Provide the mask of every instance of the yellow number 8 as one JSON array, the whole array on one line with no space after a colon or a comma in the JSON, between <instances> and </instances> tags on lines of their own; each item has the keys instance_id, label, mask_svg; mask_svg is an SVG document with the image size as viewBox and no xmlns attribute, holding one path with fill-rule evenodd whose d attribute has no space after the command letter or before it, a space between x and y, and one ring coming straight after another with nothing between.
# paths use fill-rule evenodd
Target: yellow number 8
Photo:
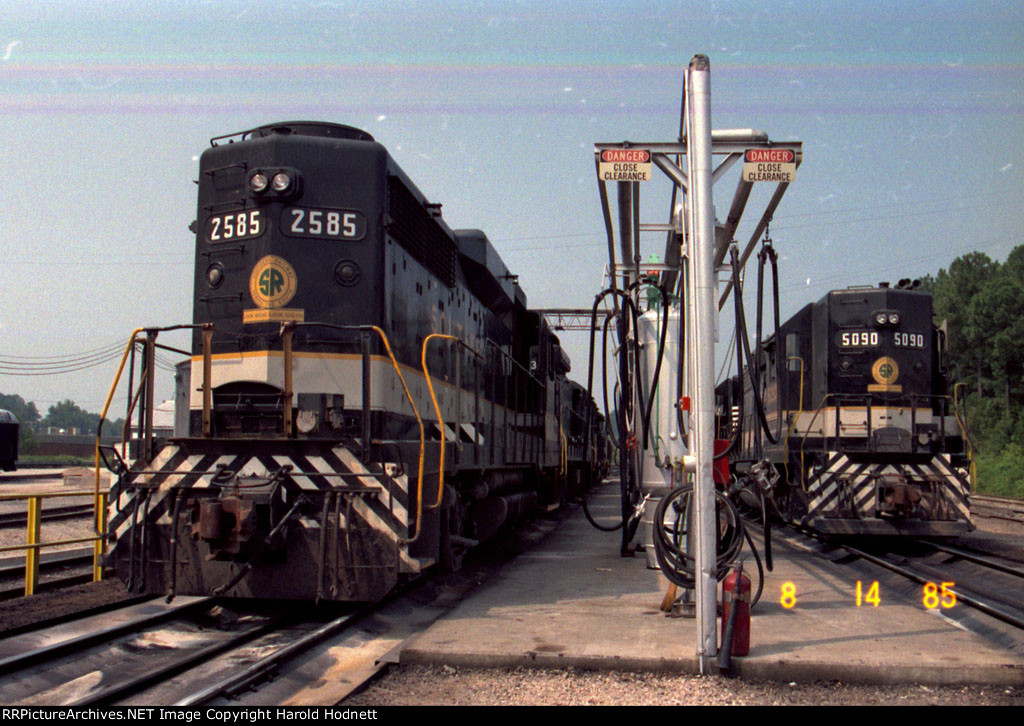
<instances>
[{"instance_id":1,"label":"yellow number 8","mask_svg":"<svg viewBox=\"0 0 1024 726\"><path fill-rule=\"evenodd\" d=\"M783 607L787 609L793 608L796 604L796 589L794 583L790 582L786 582L782 585L780 602Z\"/></svg>"}]
</instances>

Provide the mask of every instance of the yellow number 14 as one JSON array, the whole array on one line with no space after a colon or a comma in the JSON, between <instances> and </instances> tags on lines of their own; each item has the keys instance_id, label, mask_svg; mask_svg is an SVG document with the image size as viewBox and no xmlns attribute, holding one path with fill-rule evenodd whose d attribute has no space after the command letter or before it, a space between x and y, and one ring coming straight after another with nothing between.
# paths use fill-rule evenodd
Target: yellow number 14
<instances>
[{"instance_id":1,"label":"yellow number 14","mask_svg":"<svg viewBox=\"0 0 1024 726\"><path fill-rule=\"evenodd\" d=\"M863 593L861 581L856 581L856 604L858 608L865 602L869 603L876 607L880 606L880 595L879 584L877 581L873 581L868 589L866 594Z\"/></svg>"}]
</instances>

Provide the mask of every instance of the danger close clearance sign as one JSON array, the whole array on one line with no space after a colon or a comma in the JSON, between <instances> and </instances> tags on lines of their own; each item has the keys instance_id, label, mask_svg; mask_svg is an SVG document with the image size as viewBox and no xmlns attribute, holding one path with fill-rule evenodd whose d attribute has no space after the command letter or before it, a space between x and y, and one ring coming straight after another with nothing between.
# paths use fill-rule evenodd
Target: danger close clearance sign
<instances>
[{"instance_id":1,"label":"danger close clearance sign","mask_svg":"<svg viewBox=\"0 0 1024 726\"><path fill-rule=\"evenodd\" d=\"M599 163L599 176L602 181L650 181L652 173L651 153L645 149L621 149L605 149L601 151Z\"/></svg>"},{"instance_id":2,"label":"danger close clearance sign","mask_svg":"<svg viewBox=\"0 0 1024 726\"><path fill-rule=\"evenodd\" d=\"M778 149L760 148L758 149L746 149L744 156L743 179L748 182L769 181L780 182L791 182L795 180L796 168L795 153L790 149Z\"/></svg>"}]
</instances>

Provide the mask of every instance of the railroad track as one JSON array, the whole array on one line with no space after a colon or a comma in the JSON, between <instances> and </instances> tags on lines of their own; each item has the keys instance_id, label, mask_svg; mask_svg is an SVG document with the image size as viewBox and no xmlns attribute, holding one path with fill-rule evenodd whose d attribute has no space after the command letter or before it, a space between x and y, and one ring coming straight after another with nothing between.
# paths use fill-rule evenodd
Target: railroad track
<instances>
[{"instance_id":1,"label":"railroad track","mask_svg":"<svg viewBox=\"0 0 1024 726\"><path fill-rule=\"evenodd\" d=\"M308 603L285 603L278 608L254 601L178 597L168 605L159 598L33 630L20 628L16 634L0 638L0 703L7 705L100 705L153 706L182 705L308 706L337 704L396 661L403 643L424 630L520 553L533 547L557 526L557 519L539 518L475 551L457 573L437 573L423 577L378 603L360 608L336 605L317 608Z\"/></svg>"},{"instance_id":2,"label":"railroad track","mask_svg":"<svg viewBox=\"0 0 1024 726\"><path fill-rule=\"evenodd\" d=\"M924 551L871 552L867 548L843 544L838 546L845 552L895 573L922 586L921 600L928 609L950 611L960 603L1024 631L1024 562L963 547L923 541L914 543Z\"/></svg>"},{"instance_id":3,"label":"railroad track","mask_svg":"<svg viewBox=\"0 0 1024 726\"><path fill-rule=\"evenodd\" d=\"M863 583L865 596L875 582L879 583L882 603L895 596L924 607L999 645L1014 650L1024 650L1024 559L972 548L969 544L910 539L876 539L863 542L840 542L791 525L773 528L772 540L783 540L802 548L809 546L816 554L841 566L852 568L856 573L851 579ZM752 528L759 531L760 521Z\"/></svg>"},{"instance_id":4,"label":"railroad track","mask_svg":"<svg viewBox=\"0 0 1024 726\"><path fill-rule=\"evenodd\" d=\"M972 495L971 500L972 515L977 516L1014 522L1024 524L1024 500L1010 497L990 495Z\"/></svg>"},{"instance_id":5,"label":"railroad track","mask_svg":"<svg viewBox=\"0 0 1024 726\"><path fill-rule=\"evenodd\" d=\"M43 553L40 563L40 574L45 575L36 586L37 592L57 589L91 581L93 577L92 567L93 559L93 552L91 548L80 548L72 550L52 553ZM24 581L25 571L24 556L6 558L0 561L0 601L8 600L24 596Z\"/></svg>"},{"instance_id":6,"label":"railroad track","mask_svg":"<svg viewBox=\"0 0 1024 726\"><path fill-rule=\"evenodd\" d=\"M71 505L59 507L43 508L40 518L42 522L55 521L72 518L82 518L94 515L94 505L90 503L79 505ZM17 512L6 512L0 513L0 528L13 527L25 527L27 523L27 512L21 511Z\"/></svg>"},{"instance_id":7,"label":"railroad track","mask_svg":"<svg viewBox=\"0 0 1024 726\"><path fill-rule=\"evenodd\" d=\"M886 597L897 594L958 622L964 627L1008 648L1024 650L1024 559L975 548L964 542L951 543L912 538L873 538L860 542L850 539L841 541L789 524L773 526L772 538L776 541L784 540L805 549L808 543L817 555L841 565L856 565L859 571L855 578L869 589L874 582L883 581ZM744 515L754 533L759 534L762 526L759 518ZM967 614L972 610L981 615Z\"/></svg>"},{"instance_id":8,"label":"railroad track","mask_svg":"<svg viewBox=\"0 0 1024 726\"><path fill-rule=\"evenodd\" d=\"M555 522L540 522L474 554L458 573L426 576L372 607L314 607L307 603L286 603L282 610L223 599L180 597L169 604L156 600L0 639L0 703L7 705L54 705L199 706L336 705L393 663L404 642L425 629L516 555L535 544L555 526Z\"/></svg>"},{"instance_id":9,"label":"railroad track","mask_svg":"<svg viewBox=\"0 0 1024 726\"><path fill-rule=\"evenodd\" d=\"M184 596L169 604L157 599L0 640L0 702L11 705L192 705L210 704L244 692L251 698L260 694L248 692L282 673L327 642L335 658L356 658L353 648L342 645L347 632L372 616L378 608L350 608L325 622L307 615L311 609ZM322 704L339 702L348 692L337 688L321 690ZM363 653L370 653L368 633L381 634L375 625L356 637ZM297 698L309 682L284 679ZM377 657L371 655L366 678L380 669ZM269 703L282 703L280 681ZM387 639L378 649L394 647ZM363 682L351 681L349 691Z\"/></svg>"},{"instance_id":10,"label":"railroad track","mask_svg":"<svg viewBox=\"0 0 1024 726\"><path fill-rule=\"evenodd\" d=\"M152 601L80 621L74 621L42 631L29 632L0 642L0 671L9 675L0 682L0 701L14 705L65 705L84 706L110 702L116 697L166 673L185 667L194 659L209 656L212 642L224 643L225 638L206 637L199 646L188 635L213 622L211 601L203 598L182 598L175 606L163 606ZM191 645L172 649L169 644L176 637ZM229 630L213 628L223 633Z\"/></svg>"}]
</instances>

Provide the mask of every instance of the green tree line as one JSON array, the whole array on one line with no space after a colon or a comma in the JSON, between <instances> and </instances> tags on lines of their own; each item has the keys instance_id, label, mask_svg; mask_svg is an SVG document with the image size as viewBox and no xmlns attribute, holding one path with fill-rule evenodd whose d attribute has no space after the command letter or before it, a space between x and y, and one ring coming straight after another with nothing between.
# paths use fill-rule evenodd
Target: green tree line
<instances>
[{"instance_id":1,"label":"green tree line","mask_svg":"<svg viewBox=\"0 0 1024 726\"><path fill-rule=\"evenodd\" d=\"M948 358L954 380L966 386L965 408L968 428L975 450L979 491L1024 497L1024 245L1016 247L1002 264L981 252L973 252L953 260L949 268L923 280L925 288L932 290L935 318L940 324L944 319L948 338Z\"/></svg>"},{"instance_id":2,"label":"green tree line","mask_svg":"<svg viewBox=\"0 0 1024 726\"><path fill-rule=\"evenodd\" d=\"M19 432L19 455L28 455L33 453L36 447L35 434L45 432L51 427L66 430L77 429L80 434L95 435L101 419L100 415L86 411L70 400L64 400L50 406L45 416L41 416L34 402L25 401L20 395L0 394L0 408L12 412L20 423ZM120 433L123 423L122 418L113 422L105 421L103 428L105 433Z\"/></svg>"}]
</instances>

